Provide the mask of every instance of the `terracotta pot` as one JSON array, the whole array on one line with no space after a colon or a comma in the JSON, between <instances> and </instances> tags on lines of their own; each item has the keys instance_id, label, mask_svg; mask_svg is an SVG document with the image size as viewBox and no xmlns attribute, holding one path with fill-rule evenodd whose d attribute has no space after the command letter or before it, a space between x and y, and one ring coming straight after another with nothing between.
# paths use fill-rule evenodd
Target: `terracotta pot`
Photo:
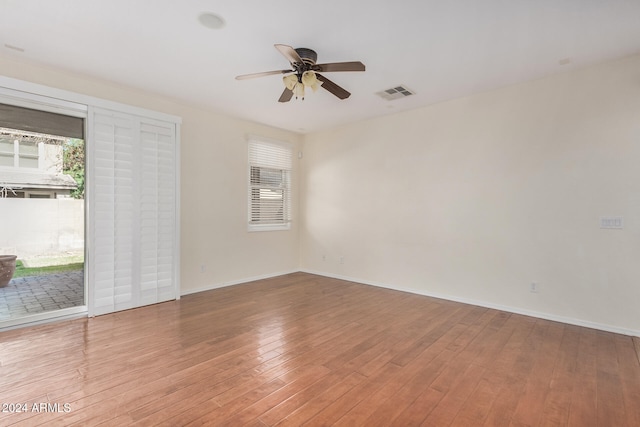
<instances>
[{"instance_id":1,"label":"terracotta pot","mask_svg":"<svg viewBox=\"0 0 640 427\"><path fill-rule=\"evenodd\" d=\"M16 268L16 262L17 256L13 255L0 255L0 287L4 287L8 285L8 284L12 278Z\"/></svg>"}]
</instances>

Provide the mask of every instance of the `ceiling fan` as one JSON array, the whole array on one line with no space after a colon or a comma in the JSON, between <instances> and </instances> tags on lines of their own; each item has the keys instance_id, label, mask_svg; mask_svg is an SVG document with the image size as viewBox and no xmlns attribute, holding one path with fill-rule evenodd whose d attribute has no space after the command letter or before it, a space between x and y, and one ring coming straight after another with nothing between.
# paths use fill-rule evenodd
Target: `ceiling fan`
<instances>
[{"instance_id":1,"label":"ceiling fan","mask_svg":"<svg viewBox=\"0 0 640 427\"><path fill-rule=\"evenodd\" d=\"M365 71L365 65L360 61L334 63L316 64L317 54L314 50L307 48L297 48L295 49L290 46L282 44L275 44L276 49L281 52L290 63L291 69L278 70L265 72L241 75L236 77L237 80L241 80L271 75L284 74L283 81L285 85L285 89L278 100L280 102L286 102L290 101L294 94L298 97L304 98L304 91L305 87L310 87L313 91L317 90L320 86L341 99L347 99L351 94L346 90L325 77L319 73L330 72L361 71Z\"/></svg>"}]
</instances>

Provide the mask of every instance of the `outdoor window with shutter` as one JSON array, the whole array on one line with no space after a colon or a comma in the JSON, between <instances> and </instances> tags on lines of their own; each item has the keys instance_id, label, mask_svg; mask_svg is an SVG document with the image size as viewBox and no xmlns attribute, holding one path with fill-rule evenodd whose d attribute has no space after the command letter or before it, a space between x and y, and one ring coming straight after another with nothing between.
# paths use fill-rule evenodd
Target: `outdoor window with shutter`
<instances>
[{"instance_id":1,"label":"outdoor window with shutter","mask_svg":"<svg viewBox=\"0 0 640 427\"><path fill-rule=\"evenodd\" d=\"M249 186L248 191L249 219L249 231L270 230L285 230L290 228L291 216L291 185L292 149L289 144L255 139L250 139L249 144Z\"/></svg>"}]
</instances>

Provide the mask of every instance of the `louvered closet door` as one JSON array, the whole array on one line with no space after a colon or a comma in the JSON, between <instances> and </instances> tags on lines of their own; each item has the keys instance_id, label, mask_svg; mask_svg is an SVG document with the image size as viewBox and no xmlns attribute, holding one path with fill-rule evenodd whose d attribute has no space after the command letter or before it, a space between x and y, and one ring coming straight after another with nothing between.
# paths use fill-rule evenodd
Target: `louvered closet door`
<instances>
[{"instance_id":1,"label":"louvered closet door","mask_svg":"<svg viewBox=\"0 0 640 427\"><path fill-rule=\"evenodd\" d=\"M174 299L177 295L175 272L177 256L176 237L176 137L174 124L154 121L126 114L91 108L89 116L90 123L89 146L91 170L89 224L93 225L89 250L89 308L91 316Z\"/></svg>"}]
</instances>

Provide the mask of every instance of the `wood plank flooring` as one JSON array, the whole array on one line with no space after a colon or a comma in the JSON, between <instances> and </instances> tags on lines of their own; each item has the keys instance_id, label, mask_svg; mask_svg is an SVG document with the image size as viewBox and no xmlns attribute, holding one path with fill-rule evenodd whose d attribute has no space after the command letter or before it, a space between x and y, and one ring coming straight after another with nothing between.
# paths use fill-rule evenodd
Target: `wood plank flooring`
<instances>
[{"instance_id":1,"label":"wood plank flooring","mask_svg":"<svg viewBox=\"0 0 640 427\"><path fill-rule=\"evenodd\" d=\"M178 301L87 319L82 319L0 333L0 425L33 426L121 426L125 425L154 426L275 426L327 425L346 426L640 426L640 365L632 337L620 335L302 273L294 274L186 296Z\"/></svg>"}]
</instances>

